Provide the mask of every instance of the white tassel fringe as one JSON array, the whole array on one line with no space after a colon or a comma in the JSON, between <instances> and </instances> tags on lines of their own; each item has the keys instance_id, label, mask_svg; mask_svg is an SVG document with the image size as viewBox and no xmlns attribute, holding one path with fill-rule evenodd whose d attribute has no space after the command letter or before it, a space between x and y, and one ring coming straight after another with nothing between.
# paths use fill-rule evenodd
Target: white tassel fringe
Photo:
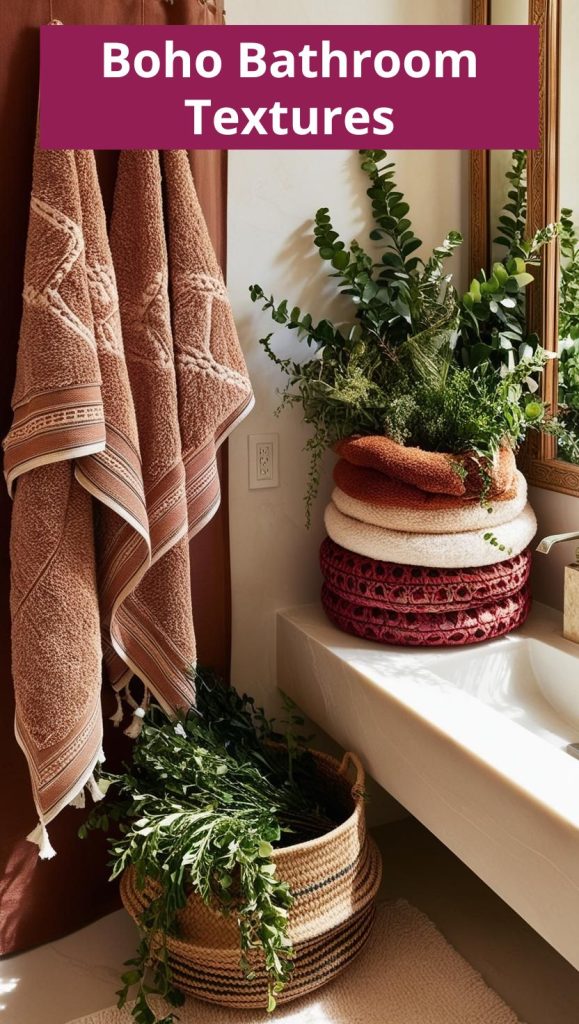
<instances>
[{"instance_id":1,"label":"white tassel fringe","mask_svg":"<svg viewBox=\"0 0 579 1024\"><path fill-rule=\"evenodd\" d=\"M39 849L39 858L43 860L48 860L56 856L56 852L50 842L46 827L43 822L39 822L35 829L27 836L27 840L32 843L37 845Z\"/></svg>"},{"instance_id":2,"label":"white tassel fringe","mask_svg":"<svg viewBox=\"0 0 579 1024\"><path fill-rule=\"evenodd\" d=\"M134 711L131 723L124 731L127 736L132 739L136 739L141 734L143 722L145 715L145 709L141 707L137 707Z\"/></svg>"},{"instance_id":3,"label":"white tassel fringe","mask_svg":"<svg viewBox=\"0 0 579 1024\"><path fill-rule=\"evenodd\" d=\"M95 803L100 801L104 798L104 794L93 775L87 780L86 787Z\"/></svg>"},{"instance_id":4,"label":"white tassel fringe","mask_svg":"<svg viewBox=\"0 0 579 1024\"><path fill-rule=\"evenodd\" d=\"M148 689L145 689L141 705L137 706L131 696L127 686L128 700L130 696L134 708L132 720L130 724L124 732L130 739L136 739L141 734L144 718L150 702L150 695Z\"/></svg>"},{"instance_id":5,"label":"white tassel fringe","mask_svg":"<svg viewBox=\"0 0 579 1024\"><path fill-rule=\"evenodd\" d=\"M84 788L70 801L70 806L77 809L82 809L86 807L86 802Z\"/></svg>"},{"instance_id":6,"label":"white tassel fringe","mask_svg":"<svg viewBox=\"0 0 579 1024\"><path fill-rule=\"evenodd\" d=\"M124 713L121 696L119 692L115 692L116 702L116 709L114 713L110 718L110 720L114 725L115 727L119 727L124 717Z\"/></svg>"}]
</instances>

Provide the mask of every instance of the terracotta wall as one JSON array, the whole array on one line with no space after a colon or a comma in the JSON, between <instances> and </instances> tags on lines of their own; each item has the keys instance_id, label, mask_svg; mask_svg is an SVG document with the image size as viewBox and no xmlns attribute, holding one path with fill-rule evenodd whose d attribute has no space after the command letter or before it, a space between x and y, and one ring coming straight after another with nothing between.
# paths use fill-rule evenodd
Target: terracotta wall
<instances>
[{"instance_id":1,"label":"terracotta wall","mask_svg":"<svg viewBox=\"0 0 579 1024\"><path fill-rule=\"evenodd\" d=\"M13 701L10 674L9 568L8 552L10 503L2 484L0 496L0 955L43 943L109 911L118 904L116 889L106 883L106 851L100 834L82 843L75 837L82 813L67 809L51 827L51 839L59 854L53 861L37 862L33 847L22 838L36 824L26 765L13 737ZM222 20L222 6L197 0L175 0L174 5L158 0L82 0L0 0L0 312L2 364L0 383L0 435L5 436L10 422L10 406L21 309L21 295L37 102L39 26L54 17L65 23L140 24L143 14L147 23L204 24ZM221 511L192 544L193 594L200 660L227 673L229 664L230 606L227 496L224 492ZM196 182L212 235L223 263L225 256L226 153L191 154ZM110 206L118 153L104 152L97 156L106 205ZM111 732L107 740L112 762L123 755L123 737Z\"/></svg>"}]
</instances>

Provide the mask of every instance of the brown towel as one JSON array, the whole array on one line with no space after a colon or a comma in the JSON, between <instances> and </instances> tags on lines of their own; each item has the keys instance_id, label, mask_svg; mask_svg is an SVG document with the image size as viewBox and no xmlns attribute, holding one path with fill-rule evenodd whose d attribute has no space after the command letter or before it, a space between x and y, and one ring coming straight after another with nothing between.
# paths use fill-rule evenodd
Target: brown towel
<instances>
[{"instance_id":1,"label":"brown towel","mask_svg":"<svg viewBox=\"0 0 579 1024\"><path fill-rule=\"evenodd\" d=\"M414 447L405 447L384 436L372 435L371 436L347 438L337 443L335 449L338 455L354 465L378 471L389 477L429 493L459 496L480 496L484 485L479 464L473 454L455 455L424 450ZM512 449L503 448L498 452L490 471L490 487L485 489L485 496L490 499L497 498L512 487L515 479L516 465Z\"/></svg>"},{"instance_id":2,"label":"brown towel","mask_svg":"<svg viewBox=\"0 0 579 1024\"><path fill-rule=\"evenodd\" d=\"M155 151L133 151L121 153L111 226L111 246L117 274L126 359L136 411L143 462L143 475L149 517L153 564L134 593L125 602L119 614L123 648L122 659L110 651L107 660L115 685L122 684L127 661L165 709L190 707L194 700L194 689L190 674L196 658L192 615L185 474L182 459L172 335L168 291L168 262L164 228L159 154Z\"/></svg>"},{"instance_id":3,"label":"brown towel","mask_svg":"<svg viewBox=\"0 0 579 1024\"><path fill-rule=\"evenodd\" d=\"M5 473L14 501L11 540L12 572L12 640L17 735L29 762L40 825L30 837L40 845L41 856L53 855L45 827L68 802L82 802L85 784L97 800L101 795L91 774L103 751L100 705L101 639L109 675L117 693L135 672L167 711L191 707L195 692L188 673L195 659L187 535L200 529L216 509L220 497L214 451L234 424L252 407L252 393L223 284L197 200L186 154L171 154L168 194L171 217L171 263L175 270L175 346L169 316L167 259L158 153L128 153L121 157L112 232L121 297L121 313L93 153L36 150L25 275L24 304L13 405L14 423L5 442Z\"/></svg>"},{"instance_id":4,"label":"brown towel","mask_svg":"<svg viewBox=\"0 0 579 1024\"><path fill-rule=\"evenodd\" d=\"M146 504L136 417L124 349L116 281L94 155L91 151L78 151L75 155L78 178L85 249L86 270L101 379L101 391L105 415L107 444L104 451L79 460L76 467L76 477L89 493L99 500L96 537L97 566L104 653L108 668L111 660L122 661L123 672L120 677L109 671L109 680L117 691L138 670L131 660L123 629L123 602L134 589L149 567L151 559L150 529Z\"/></svg>"},{"instance_id":5,"label":"brown towel","mask_svg":"<svg viewBox=\"0 0 579 1024\"><path fill-rule=\"evenodd\" d=\"M24 302L13 403L14 421L5 443L5 475L14 500L11 535L11 573L12 657L16 704L16 734L29 763L35 801L42 826L35 837L44 856L52 855L44 826L75 796L91 776L103 742L100 703L101 661L98 600L96 584L92 500L74 476L74 459L105 451L106 435L101 381L86 270L79 187L74 153L36 150L25 269Z\"/></svg>"},{"instance_id":6,"label":"brown towel","mask_svg":"<svg viewBox=\"0 0 579 1024\"><path fill-rule=\"evenodd\" d=\"M175 353L183 459L186 473L190 537L198 532L218 508L220 498L216 456L217 448L252 407L254 400L223 279L194 187L187 153L181 150L164 152L169 235L169 260Z\"/></svg>"},{"instance_id":7,"label":"brown towel","mask_svg":"<svg viewBox=\"0 0 579 1024\"><path fill-rule=\"evenodd\" d=\"M348 496L359 501L369 502L379 508L405 508L427 512L463 510L478 503L477 497L473 495L460 496L428 492L385 475L377 470L355 465L341 458L334 467L333 475L336 485ZM516 498L518 489L516 475L513 484L499 496L494 499L495 503L511 502Z\"/></svg>"}]
</instances>

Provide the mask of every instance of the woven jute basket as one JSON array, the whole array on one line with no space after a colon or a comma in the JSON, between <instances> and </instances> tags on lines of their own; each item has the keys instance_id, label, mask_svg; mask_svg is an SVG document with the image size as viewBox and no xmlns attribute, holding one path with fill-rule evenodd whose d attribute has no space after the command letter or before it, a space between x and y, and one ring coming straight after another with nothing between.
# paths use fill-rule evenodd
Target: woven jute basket
<instances>
[{"instance_id":1,"label":"woven jute basket","mask_svg":"<svg viewBox=\"0 0 579 1024\"><path fill-rule=\"evenodd\" d=\"M361 949L370 933L374 916L375 900L381 878L381 858L375 843L367 834L363 791L365 773L356 755L346 754L341 764L326 754L314 753L315 772L311 784L323 792L341 823L329 832L315 839L276 850L272 857L278 878L288 883L294 898L289 918L289 935L294 949L294 969L289 982L278 998L279 1004L300 997L328 982L348 964ZM167 936L166 943L175 984L185 992L205 1000L237 1008L262 1008L266 1005L268 983L263 964L256 957L254 977L248 981L240 967L239 934L236 921L205 905L193 892L177 919L178 938ZM121 881L121 895L126 908L136 920L153 896L153 886L137 889L134 870L129 867ZM350 777L353 768L353 785Z\"/></svg>"}]
</instances>

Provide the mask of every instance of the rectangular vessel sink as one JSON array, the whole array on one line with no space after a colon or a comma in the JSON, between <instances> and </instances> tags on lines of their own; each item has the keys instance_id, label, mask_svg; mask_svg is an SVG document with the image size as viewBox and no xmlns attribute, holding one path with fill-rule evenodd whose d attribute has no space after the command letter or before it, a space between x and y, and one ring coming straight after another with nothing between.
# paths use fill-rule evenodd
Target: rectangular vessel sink
<instances>
[{"instance_id":1,"label":"rectangular vessel sink","mask_svg":"<svg viewBox=\"0 0 579 1024\"><path fill-rule=\"evenodd\" d=\"M579 742L579 647L561 638L561 615L537 604L524 628L507 637L470 647L433 649L388 647L348 636L329 624L319 604L279 612L277 632L277 684L315 721L342 745L360 753L370 773L579 970L579 760L567 753L568 746Z\"/></svg>"},{"instance_id":2,"label":"rectangular vessel sink","mask_svg":"<svg viewBox=\"0 0 579 1024\"><path fill-rule=\"evenodd\" d=\"M486 704L557 747L564 748L572 741L579 741L579 653L570 642L554 637L550 640L518 634L479 647L450 653L436 661L434 668L437 679L443 679Z\"/></svg>"}]
</instances>

